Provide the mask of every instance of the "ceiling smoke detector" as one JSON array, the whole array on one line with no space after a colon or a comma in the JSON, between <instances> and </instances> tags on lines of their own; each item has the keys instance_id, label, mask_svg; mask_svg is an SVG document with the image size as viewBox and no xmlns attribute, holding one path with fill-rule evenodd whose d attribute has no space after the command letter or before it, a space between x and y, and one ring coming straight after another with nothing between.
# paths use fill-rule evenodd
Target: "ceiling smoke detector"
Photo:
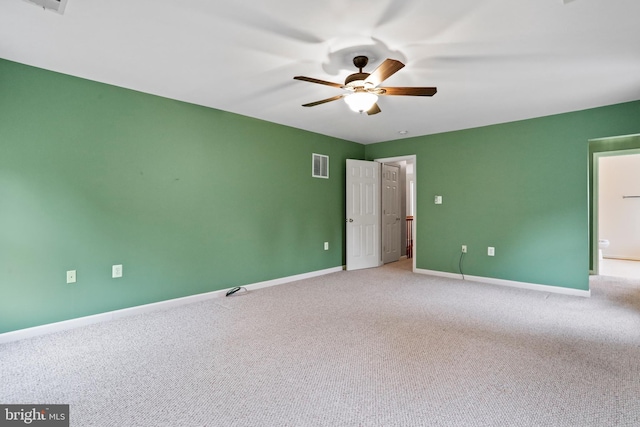
<instances>
[{"instance_id":1,"label":"ceiling smoke detector","mask_svg":"<svg viewBox=\"0 0 640 427\"><path fill-rule=\"evenodd\" d=\"M62 15L64 12L67 2L67 0L23 0L32 4L40 7L46 10L50 10Z\"/></svg>"}]
</instances>

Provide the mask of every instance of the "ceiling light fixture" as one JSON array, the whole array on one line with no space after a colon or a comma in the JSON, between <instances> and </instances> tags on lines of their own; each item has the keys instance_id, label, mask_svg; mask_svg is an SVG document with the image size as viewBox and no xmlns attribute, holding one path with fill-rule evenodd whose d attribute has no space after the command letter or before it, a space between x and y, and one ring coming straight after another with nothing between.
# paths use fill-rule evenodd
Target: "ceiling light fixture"
<instances>
[{"instance_id":1,"label":"ceiling light fixture","mask_svg":"<svg viewBox=\"0 0 640 427\"><path fill-rule=\"evenodd\" d=\"M355 92L344 97L345 102L346 102L350 109L356 112L362 113L370 110L376 102L379 96L368 92Z\"/></svg>"},{"instance_id":2,"label":"ceiling light fixture","mask_svg":"<svg viewBox=\"0 0 640 427\"><path fill-rule=\"evenodd\" d=\"M353 60L353 64L359 71L346 77L344 84L337 83L304 76L295 76L293 79L345 89L348 93L309 103L303 105L303 107L312 107L343 98L348 105L353 111L373 115L380 113L381 109L376 102L379 96L387 95L418 96L433 96L438 90L434 87L380 87L381 83L405 66L402 62L389 58L384 61L371 73L364 73L363 68L368 64L368 58L364 56L356 56Z\"/></svg>"}]
</instances>

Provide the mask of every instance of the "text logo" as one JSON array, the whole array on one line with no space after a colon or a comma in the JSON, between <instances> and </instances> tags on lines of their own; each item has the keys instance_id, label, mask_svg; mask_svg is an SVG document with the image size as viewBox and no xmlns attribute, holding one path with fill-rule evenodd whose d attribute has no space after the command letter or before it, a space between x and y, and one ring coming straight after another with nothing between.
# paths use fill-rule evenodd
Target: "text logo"
<instances>
[{"instance_id":1,"label":"text logo","mask_svg":"<svg viewBox=\"0 0 640 427\"><path fill-rule=\"evenodd\" d=\"M69 427L69 405L54 405L28 404L20 405L16 404L6 405L0 404L0 427L32 426L39 427Z\"/></svg>"}]
</instances>

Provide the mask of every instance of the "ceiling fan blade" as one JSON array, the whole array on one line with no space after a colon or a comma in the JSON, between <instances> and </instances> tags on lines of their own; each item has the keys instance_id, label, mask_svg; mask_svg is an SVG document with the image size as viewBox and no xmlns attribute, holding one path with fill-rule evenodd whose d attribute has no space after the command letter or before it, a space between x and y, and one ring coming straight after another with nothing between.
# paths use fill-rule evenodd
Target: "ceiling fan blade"
<instances>
[{"instance_id":1,"label":"ceiling fan blade","mask_svg":"<svg viewBox=\"0 0 640 427\"><path fill-rule=\"evenodd\" d=\"M437 87L383 87L379 88L386 91L380 95L403 96L433 96L437 91Z\"/></svg>"},{"instance_id":2,"label":"ceiling fan blade","mask_svg":"<svg viewBox=\"0 0 640 427\"><path fill-rule=\"evenodd\" d=\"M333 97L310 103L304 104L301 106L306 107L311 107L325 103L337 100L342 98L346 95L342 94L344 95L338 95Z\"/></svg>"},{"instance_id":3,"label":"ceiling fan blade","mask_svg":"<svg viewBox=\"0 0 640 427\"><path fill-rule=\"evenodd\" d=\"M399 61L391 59L387 59L382 63L365 79L365 83L370 83L377 87L378 85L404 67L403 63Z\"/></svg>"},{"instance_id":4,"label":"ceiling fan blade","mask_svg":"<svg viewBox=\"0 0 640 427\"><path fill-rule=\"evenodd\" d=\"M327 81L308 77L302 76L297 76L293 79L314 83L326 85L338 88L343 88L343 85L341 84Z\"/></svg>"},{"instance_id":5,"label":"ceiling fan blade","mask_svg":"<svg viewBox=\"0 0 640 427\"><path fill-rule=\"evenodd\" d=\"M374 103L372 107L367 111L367 115L371 115L376 114L381 112L381 110L378 105L377 103Z\"/></svg>"}]
</instances>

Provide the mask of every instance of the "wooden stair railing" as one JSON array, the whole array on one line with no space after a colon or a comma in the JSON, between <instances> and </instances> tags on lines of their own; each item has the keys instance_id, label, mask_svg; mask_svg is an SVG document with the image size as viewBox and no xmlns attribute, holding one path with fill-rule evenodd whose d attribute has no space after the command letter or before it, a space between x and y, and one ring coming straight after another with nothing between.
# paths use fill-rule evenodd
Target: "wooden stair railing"
<instances>
[{"instance_id":1,"label":"wooden stair railing","mask_svg":"<svg viewBox=\"0 0 640 427\"><path fill-rule=\"evenodd\" d=\"M406 219L406 254L407 258L413 258L413 216L407 216Z\"/></svg>"}]
</instances>

